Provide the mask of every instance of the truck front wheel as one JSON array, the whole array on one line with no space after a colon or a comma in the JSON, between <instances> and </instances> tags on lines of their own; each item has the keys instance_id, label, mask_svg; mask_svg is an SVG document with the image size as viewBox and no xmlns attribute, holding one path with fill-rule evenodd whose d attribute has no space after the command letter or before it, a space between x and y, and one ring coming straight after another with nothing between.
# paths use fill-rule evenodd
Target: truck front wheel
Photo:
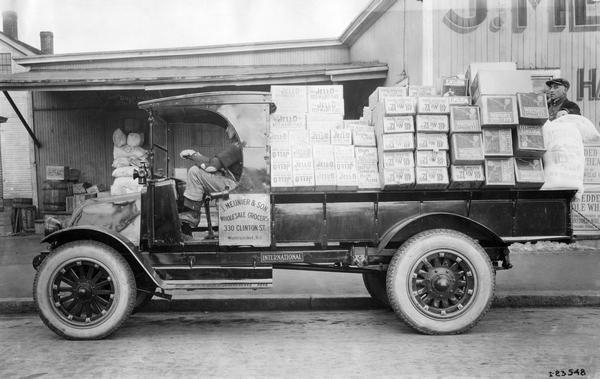
<instances>
[{"instance_id":1,"label":"truck front wheel","mask_svg":"<svg viewBox=\"0 0 600 379\"><path fill-rule=\"evenodd\" d=\"M390 306L386 291L386 272L377 271L375 272L366 272L362 274L365 287L372 298L381 306L389 309Z\"/></svg>"},{"instance_id":2,"label":"truck front wheel","mask_svg":"<svg viewBox=\"0 0 600 379\"><path fill-rule=\"evenodd\" d=\"M387 276L387 292L390 303L396 314L410 326L424 334L459 334L471 328L488 312L493 298L495 283L495 273L490 260L483 248L473 239L457 231L444 229L436 229L419 233L405 242L395 254L390 263Z\"/></svg>"},{"instance_id":3,"label":"truck front wheel","mask_svg":"<svg viewBox=\"0 0 600 379\"><path fill-rule=\"evenodd\" d=\"M93 241L75 241L60 246L44 260L36 274L33 295L42 321L57 334L68 339L101 339L111 334L118 329L131 313L136 299L136 287L133 272L123 257L109 246Z\"/></svg>"}]
</instances>

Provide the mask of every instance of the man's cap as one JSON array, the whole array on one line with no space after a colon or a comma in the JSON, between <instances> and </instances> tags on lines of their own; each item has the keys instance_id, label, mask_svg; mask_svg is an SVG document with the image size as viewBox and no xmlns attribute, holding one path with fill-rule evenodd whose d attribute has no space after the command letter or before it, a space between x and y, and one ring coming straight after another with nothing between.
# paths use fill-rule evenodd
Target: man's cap
<instances>
[{"instance_id":1,"label":"man's cap","mask_svg":"<svg viewBox=\"0 0 600 379\"><path fill-rule=\"evenodd\" d=\"M565 79L560 78L556 78L554 79L553 79L546 81L546 86L550 87L553 84L561 85L565 86L566 90L570 88L570 82Z\"/></svg>"}]
</instances>

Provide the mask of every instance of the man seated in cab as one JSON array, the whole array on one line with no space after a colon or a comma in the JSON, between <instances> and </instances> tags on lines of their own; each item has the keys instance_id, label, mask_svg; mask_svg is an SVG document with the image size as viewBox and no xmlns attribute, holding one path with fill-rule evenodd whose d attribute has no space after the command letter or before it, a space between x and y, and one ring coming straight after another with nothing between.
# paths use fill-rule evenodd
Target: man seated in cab
<instances>
[{"instance_id":1,"label":"man seated in cab","mask_svg":"<svg viewBox=\"0 0 600 379\"><path fill-rule=\"evenodd\" d=\"M243 145L232 125L227 125L226 132L231 143L223 150L212 157L208 157L194 150L188 149L181 151L180 158L187 159L194 161L194 165L188 169L186 188L184 192L184 206L187 210L179 215L184 233L189 234L189 228L197 227L200 220L202 202L204 194L223 191L227 189L232 190L237 186L243 171Z\"/></svg>"},{"instance_id":2,"label":"man seated in cab","mask_svg":"<svg viewBox=\"0 0 600 379\"><path fill-rule=\"evenodd\" d=\"M555 78L546 82L548 98L548 102L549 120L552 121L559 117L568 114L573 114L580 115L581 113L579 106L575 103L567 99L566 94L571 84L567 80L560 78Z\"/></svg>"}]
</instances>

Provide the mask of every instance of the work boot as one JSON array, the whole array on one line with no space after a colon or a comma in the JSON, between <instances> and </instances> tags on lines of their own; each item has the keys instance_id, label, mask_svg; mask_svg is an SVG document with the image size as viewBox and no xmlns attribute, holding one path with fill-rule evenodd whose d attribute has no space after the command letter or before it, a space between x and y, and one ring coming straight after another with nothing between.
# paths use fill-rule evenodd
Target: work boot
<instances>
[{"instance_id":1,"label":"work boot","mask_svg":"<svg viewBox=\"0 0 600 379\"><path fill-rule=\"evenodd\" d=\"M201 201L193 201L187 198L184 198L184 203L185 211L179 214L179 218L181 223L182 231L184 234L191 235L192 229L197 227L200 221L202 205Z\"/></svg>"}]
</instances>

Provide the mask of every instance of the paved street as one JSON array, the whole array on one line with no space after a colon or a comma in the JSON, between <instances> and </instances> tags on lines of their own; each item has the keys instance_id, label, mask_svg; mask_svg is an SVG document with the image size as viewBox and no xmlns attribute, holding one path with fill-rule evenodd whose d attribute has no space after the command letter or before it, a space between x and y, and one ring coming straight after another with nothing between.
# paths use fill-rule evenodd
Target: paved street
<instances>
[{"instance_id":1,"label":"paved street","mask_svg":"<svg viewBox=\"0 0 600 379\"><path fill-rule=\"evenodd\" d=\"M414 333L390 312L383 310L359 311L208 313L135 314L111 339L93 342L78 342L62 340L45 327L36 315L0 316L0 378L125 377L380 377L549 377L549 372L584 369L588 377L600 377L600 308L583 307L579 308L514 308L492 309L480 324L467 334L456 336L425 336Z\"/></svg>"}]
</instances>

